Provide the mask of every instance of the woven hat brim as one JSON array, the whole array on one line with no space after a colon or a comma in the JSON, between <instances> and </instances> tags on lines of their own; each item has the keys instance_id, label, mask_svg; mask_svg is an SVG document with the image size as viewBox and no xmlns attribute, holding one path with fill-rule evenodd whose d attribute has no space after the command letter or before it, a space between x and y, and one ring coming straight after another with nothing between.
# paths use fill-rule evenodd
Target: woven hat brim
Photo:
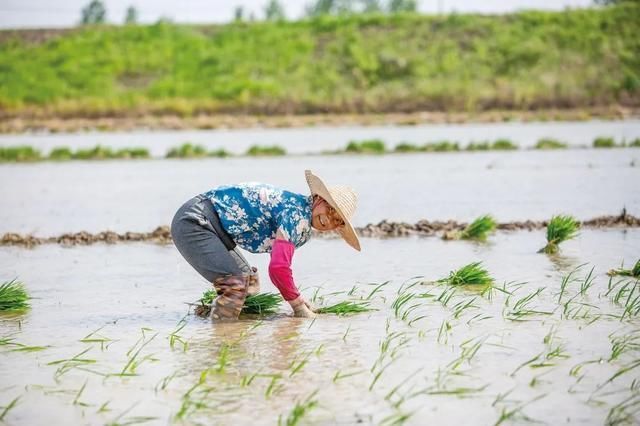
<instances>
[{"instance_id":1,"label":"woven hat brim","mask_svg":"<svg viewBox=\"0 0 640 426\"><path fill-rule=\"evenodd\" d=\"M344 226L337 231L346 242L352 247L358 251L361 251L360 242L353 226L345 216L341 209L333 198L330 192L322 180L311 172L310 170L305 170L305 176L312 195L318 195L330 204L336 211L344 222Z\"/></svg>"}]
</instances>

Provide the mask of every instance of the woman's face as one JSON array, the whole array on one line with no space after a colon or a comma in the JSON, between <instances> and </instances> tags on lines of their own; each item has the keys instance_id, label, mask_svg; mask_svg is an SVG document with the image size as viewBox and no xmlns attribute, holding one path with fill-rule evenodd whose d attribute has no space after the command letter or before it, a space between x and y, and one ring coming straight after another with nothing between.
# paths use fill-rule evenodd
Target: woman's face
<instances>
[{"instance_id":1,"label":"woman's face","mask_svg":"<svg viewBox=\"0 0 640 426\"><path fill-rule=\"evenodd\" d=\"M321 231L332 231L344 226L344 222L335 210L325 200L318 196L315 196L312 211L312 220L311 224L314 229Z\"/></svg>"}]
</instances>

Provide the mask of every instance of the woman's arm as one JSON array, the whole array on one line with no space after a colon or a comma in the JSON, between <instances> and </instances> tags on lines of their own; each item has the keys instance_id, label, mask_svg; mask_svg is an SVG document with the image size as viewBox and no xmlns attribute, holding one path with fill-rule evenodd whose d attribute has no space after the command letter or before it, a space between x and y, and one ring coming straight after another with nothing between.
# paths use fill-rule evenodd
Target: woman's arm
<instances>
[{"instance_id":1,"label":"woman's arm","mask_svg":"<svg viewBox=\"0 0 640 426\"><path fill-rule=\"evenodd\" d=\"M284 298L291 306L294 311L295 316L306 317L311 317L315 316L306 303L300 294L294 282L291 267L291 265L295 248L294 244L286 240L282 235L278 233L272 247L270 264L269 265L269 276Z\"/></svg>"}]
</instances>

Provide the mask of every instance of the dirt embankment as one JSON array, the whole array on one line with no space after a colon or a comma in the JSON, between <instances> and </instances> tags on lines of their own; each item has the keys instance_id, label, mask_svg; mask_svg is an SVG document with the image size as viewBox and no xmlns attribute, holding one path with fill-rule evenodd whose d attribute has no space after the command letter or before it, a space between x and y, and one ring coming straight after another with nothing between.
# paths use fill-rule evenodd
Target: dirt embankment
<instances>
[{"instance_id":1,"label":"dirt embankment","mask_svg":"<svg viewBox=\"0 0 640 426\"><path fill-rule=\"evenodd\" d=\"M0 246L13 246L32 247L44 244L59 244L65 246L90 245L96 243L105 243L112 244L126 242L147 242L159 244L169 244L172 240L169 226L158 226L152 233L132 232L118 233L111 231L105 231L94 234L83 231L75 233L68 233L57 236L43 238L30 235L23 235L15 233L5 233L0 240ZM371 224L355 229L361 237L378 238L405 237L414 235L419 236L439 236L450 232L464 229L467 223L454 221L436 221L420 220L414 224L384 220L376 224ZM640 217L631 216L624 211L619 215L602 216L580 222L582 227L595 229L604 228L640 228ZM530 231L544 229L547 225L547 221L528 221L498 223L497 229L503 231ZM336 234L323 234L315 232L315 236L333 238Z\"/></svg>"},{"instance_id":2,"label":"dirt embankment","mask_svg":"<svg viewBox=\"0 0 640 426\"><path fill-rule=\"evenodd\" d=\"M363 126L386 125L453 124L480 122L484 123L514 121L522 122L541 121L582 121L591 119L620 120L640 117L640 108L617 106L570 109L516 110L496 110L471 113L461 112L441 112L431 111L404 113L322 114L273 115L219 114L208 114L185 117L176 115L134 115L119 117L51 117L35 115L5 116L0 112L0 133L48 132L53 133L66 133L88 131L180 130L197 129L201 130L255 128L294 128L316 126L330 126L353 125Z\"/></svg>"}]
</instances>

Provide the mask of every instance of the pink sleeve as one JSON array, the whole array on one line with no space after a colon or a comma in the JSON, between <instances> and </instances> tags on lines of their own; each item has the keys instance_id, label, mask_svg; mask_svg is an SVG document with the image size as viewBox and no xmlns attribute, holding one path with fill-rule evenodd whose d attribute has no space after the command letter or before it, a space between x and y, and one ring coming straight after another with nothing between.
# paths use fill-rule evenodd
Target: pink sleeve
<instances>
[{"instance_id":1,"label":"pink sleeve","mask_svg":"<svg viewBox=\"0 0 640 426\"><path fill-rule=\"evenodd\" d=\"M276 239L273 244L271 254L271 258L269 266L269 275L273 283L278 289L286 301L290 301L296 299L300 294L294 282L292 274L291 265L295 248L294 244L288 241L280 239Z\"/></svg>"}]
</instances>

